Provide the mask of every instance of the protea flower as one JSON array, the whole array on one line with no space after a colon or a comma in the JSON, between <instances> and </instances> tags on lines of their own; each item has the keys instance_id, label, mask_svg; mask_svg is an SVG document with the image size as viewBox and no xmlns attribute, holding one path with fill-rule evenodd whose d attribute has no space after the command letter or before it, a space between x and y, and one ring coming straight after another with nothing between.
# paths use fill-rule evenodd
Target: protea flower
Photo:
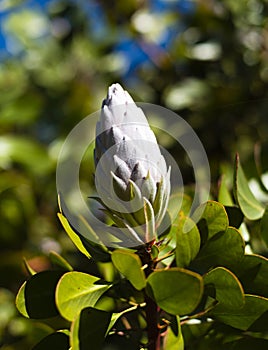
<instances>
[{"instance_id":1,"label":"protea flower","mask_svg":"<svg viewBox=\"0 0 268 350\"><path fill-rule=\"evenodd\" d=\"M129 229L139 242L149 242L155 239L156 230L160 224L166 212L170 191L170 171L167 167L165 160L161 153L155 136L142 110L138 108L129 94L117 83L109 87L107 97L103 102L100 118L96 126L96 140L94 154L96 171L95 176L95 182L98 193L107 213L111 216L117 226Z\"/></svg>"}]
</instances>

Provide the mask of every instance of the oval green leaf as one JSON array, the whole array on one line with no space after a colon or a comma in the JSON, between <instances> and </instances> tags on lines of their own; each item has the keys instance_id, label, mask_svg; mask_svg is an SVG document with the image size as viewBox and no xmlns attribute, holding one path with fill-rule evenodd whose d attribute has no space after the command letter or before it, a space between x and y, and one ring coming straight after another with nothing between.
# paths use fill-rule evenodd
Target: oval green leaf
<instances>
[{"instance_id":1,"label":"oval green leaf","mask_svg":"<svg viewBox=\"0 0 268 350\"><path fill-rule=\"evenodd\" d=\"M145 274L142 268L142 264L140 259L138 255L126 250L122 250L118 249L113 252L111 256L113 263L119 272L122 273L137 290L142 290L146 285L146 281Z\"/></svg>"},{"instance_id":2,"label":"oval green leaf","mask_svg":"<svg viewBox=\"0 0 268 350\"><path fill-rule=\"evenodd\" d=\"M112 313L96 309L89 307L83 309L73 323L71 327L71 335L70 337L72 350L86 350L91 349L98 350L102 350L106 332L110 323Z\"/></svg>"},{"instance_id":3,"label":"oval green leaf","mask_svg":"<svg viewBox=\"0 0 268 350\"><path fill-rule=\"evenodd\" d=\"M263 216L264 212L264 207L254 196L249 187L248 182L245 175L240 162L238 154L236 156L235 165L234 188L234 194L237 202L246 218L250 220L258 220Z\"/></svg>"},{"instance_id":4,"label":"oval green leaf","mask_svg":"<svg viewBox=\"0 0 268 350\"><path fill-rule=\"evenodd\" d=\"M254 254L246 255L242 259L241 263L234 267L234 273L236 274L243 285L244 289L247 294L254 294L262 296L268 298L268 259L262 256Z\"/></svg>"},{"instance_id":5,"label":"oval green leaf","mask_svg":"<svg viewBox=\"0 0 268 350\"><path fill-rule=\"evenodd\" d=\"M214 236L211 240L207 241L206 243L201 249L195 260L193 262L191 266L199 270L206 271L212 267L222 266L228 268L232 268L240 263L243 258L244 254L245 244L243 239L239 231L233 227L229 227L226 231Z\"/></svg>"},{"instance_id":6,"label":"oval green leaf","mask_svg":"<svg viewBox=\"0 0 268 350\"><path fill-rule=\"evenodd\" d=\"M63 273L59 271L43 271L33 275L28 281L23 284L18 293L16 300L16 304L18 309L24 316L37 319L48 318L53 317L58 315L58 311L55 302L55 292L57 284L59 280Z\"/></svg>"},{"instance_id":7,"label":"oval green leaf","mask_svg":"<svg viewBox=\"0 0 268 350\"><path fill-rule=\"evenodd\" d=\"M212 238L212 237L220 232L224 232L227 228L229 224L228 217L226 211L224 207L221 203L214 201L209 201L200 205L195 211L192 216L192 220L197 223L201 236L203 243Z\"/></svg>"},{"instance_id":8,"label":"oval green leaf","mask_svg":"<svg viewBox=\"0 0 268 350\"><path fill-rule=\"evenodd\" d=\"M231 310L227 312L223 309L219 310L212 310L213 317L222 322L232 327L237 328L244 331L248 330L252 324L260 318L264 313L268 311L268 299L261 297L253 295L245 295L245 303L242 308L231 311Z\"/></svg>"},{"instance_id":9,"label":"oval green leaf","mask_svg":"<svg viewBox=\"0 0 268 350\"><path fill-rule=\"evenodd\" d=\"M165 337L164 344L164 349L167 350L175 350L173 349L180 350L184 350L184 340L182 334L180 323L180 318L176 315L175 322L171 322L170 326L168 328L167 333Z\"/></svg>"},{"instance_id":10,"label":"oval green leaf","mask_svg":"<svg viewBox=\"0 0 268 350\"><path fill-rule=\"evenodd\" d=\"M244 292L241 284L235 275L230 271L222 267L218 267L210 271L204 276L204 280L205 286L212 286L216 295L212 296L218 301L218 303L213 310L217 312L220 310L228 312L228 310L234 310L242 308L245 302L244 297Z\"/></svg>"},{"instance_id":11,"label":"oval green leaf","mask_svg":"<svg viewBox=\"0 0 268 350\"><path fill-rule=\"evenodd\" d=\"M63 317L70 321L72 321L80 312L83 308L88 307L93 307L104 292L105 292L110 288L111 284L100 284L100 279L85 273L77 272L68 272L62 276L57 286L56 291L56 303L60 313Z\"/></svg>"},{"instance_id":12,"label":"oval green leaf","mask_svg":"<svg viewBox=\"0 0 268 350\"><path fill-rule=\"evenodd\" d=\"M200 235L199 231L197 227L191 219L181 214L178 222L173 225L176 229L176 247L175 251L176 257L176 263L178 267L185 267L189 266L190 262L195 258L199 251L200 247Z\"/></svg>"},{"instance_id":13,"label":"oval green leaf","mask_svg":"<svg viewBox=\"0 0 268 350\"><path fill-rule=\"evenodd\" d=\"M171 268L168 270L159 270L154 272L148 277L146 289L149 296L151 296L156 302L160 308L169 313L175 315L184 315L193 312L200 302L203 292L203 280L200 275L191 271L180 268Z\"/></svg>"}]
</instances>

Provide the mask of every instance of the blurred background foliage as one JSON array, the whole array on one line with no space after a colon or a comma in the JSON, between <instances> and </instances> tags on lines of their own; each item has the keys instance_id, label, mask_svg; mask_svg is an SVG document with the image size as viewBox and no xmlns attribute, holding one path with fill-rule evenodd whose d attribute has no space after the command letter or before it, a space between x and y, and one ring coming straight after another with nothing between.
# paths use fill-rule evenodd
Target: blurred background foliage
<instances>
[{"instance_id":1,"label":"blurred background foliage","mask_svg":"<svg viewBox=\"0 0 268 350\"><path fill-rule=\"evenodd\" d=\"M254 176L253 155L256 143L262 144L263 171L268 171L266 146L268 131L267 115L268 105L268 1L264 0L120 0L116 1L92 0L0 0L0 223L0 346L4 349L27 349L49 330L37 323L32 327L28 321L19 317L14 307L14 296L27 273L22 263L25 256L33 268L38 271L49 267L48 252L52 250L61 253L74 264L86 268L56 219L57 205L55 174L58 153L66 136L81 119L100 108L108 86L114 82L120 82L137 101L159 104L175 111L190 123L203 143L210 162L213 182L216 183L223 168L228 164L232 165L235 152L239 152L248 176ZM88 180L94 164L90 160L88 166L81 169L83 179ZM176 159L176 145L170 144L169 149ZM190 177L183 180L189 182L193 181Z\"/></svg>"}]
</instances>

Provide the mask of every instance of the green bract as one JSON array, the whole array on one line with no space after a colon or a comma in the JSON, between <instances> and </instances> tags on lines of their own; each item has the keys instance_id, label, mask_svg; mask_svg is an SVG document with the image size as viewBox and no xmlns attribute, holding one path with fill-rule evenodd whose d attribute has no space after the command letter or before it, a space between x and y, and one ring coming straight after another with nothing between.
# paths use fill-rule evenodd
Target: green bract
<instances>
[{"instance_id":1,"label":"green bract","mask_svg":"<svg viewBox=\"0 0 268 350\"><path fill-rule=\"evenodd\" d=\"M118 84L114 84L109 88L107 97L103 102L100 119L96 127L96 140L94 156L96 169L95 180L97 190L101 200L110 215L119 227L136 227L142 225L146 225L147 236L139 236L142 242L153 240L152 225L155 230L161 222L166 211L170 192L170 171L167 167L165 160L161 153L155 136L143 112L134 102L128 93Z\"/></svg>"}]
</instances>

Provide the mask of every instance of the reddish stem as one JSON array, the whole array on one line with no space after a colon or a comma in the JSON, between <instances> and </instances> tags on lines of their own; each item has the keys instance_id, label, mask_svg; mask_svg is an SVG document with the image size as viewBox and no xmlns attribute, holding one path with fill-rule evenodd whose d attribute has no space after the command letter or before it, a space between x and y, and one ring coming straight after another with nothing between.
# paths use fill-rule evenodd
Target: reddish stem
<instances>
[{"instance_id":1,"label":"reddish stem","mask_svg":"<svg viewBox=\"0 0 268 350\"><path fill-rule=\"evenodd\" d=\"M160 350L160 332L158 326L158 307L156 303L149 297L146 297L146 305L145 309L146 315L147 328L148 338L148 350Z\"/></svg>"},{"instance_id":2,"label":"reddish stem","mask_svg":"<svg viewBox=\"0 0 268 350\"><path fill-rule=\"evenodd\" d=\"M148 342L148 350L160 350L160 331L158 325L158 320L159 312L157 304L147 294L145 297L146 305L145 309L147 326ZM145 270L146 278L153 272L155 267L155 263L152 259L151 254L151 245L149 244L145 247L138 253L141 259L143 264L149 266ZM153 244L153 242L150 243Z\"/></svg>"}]
</instances>

